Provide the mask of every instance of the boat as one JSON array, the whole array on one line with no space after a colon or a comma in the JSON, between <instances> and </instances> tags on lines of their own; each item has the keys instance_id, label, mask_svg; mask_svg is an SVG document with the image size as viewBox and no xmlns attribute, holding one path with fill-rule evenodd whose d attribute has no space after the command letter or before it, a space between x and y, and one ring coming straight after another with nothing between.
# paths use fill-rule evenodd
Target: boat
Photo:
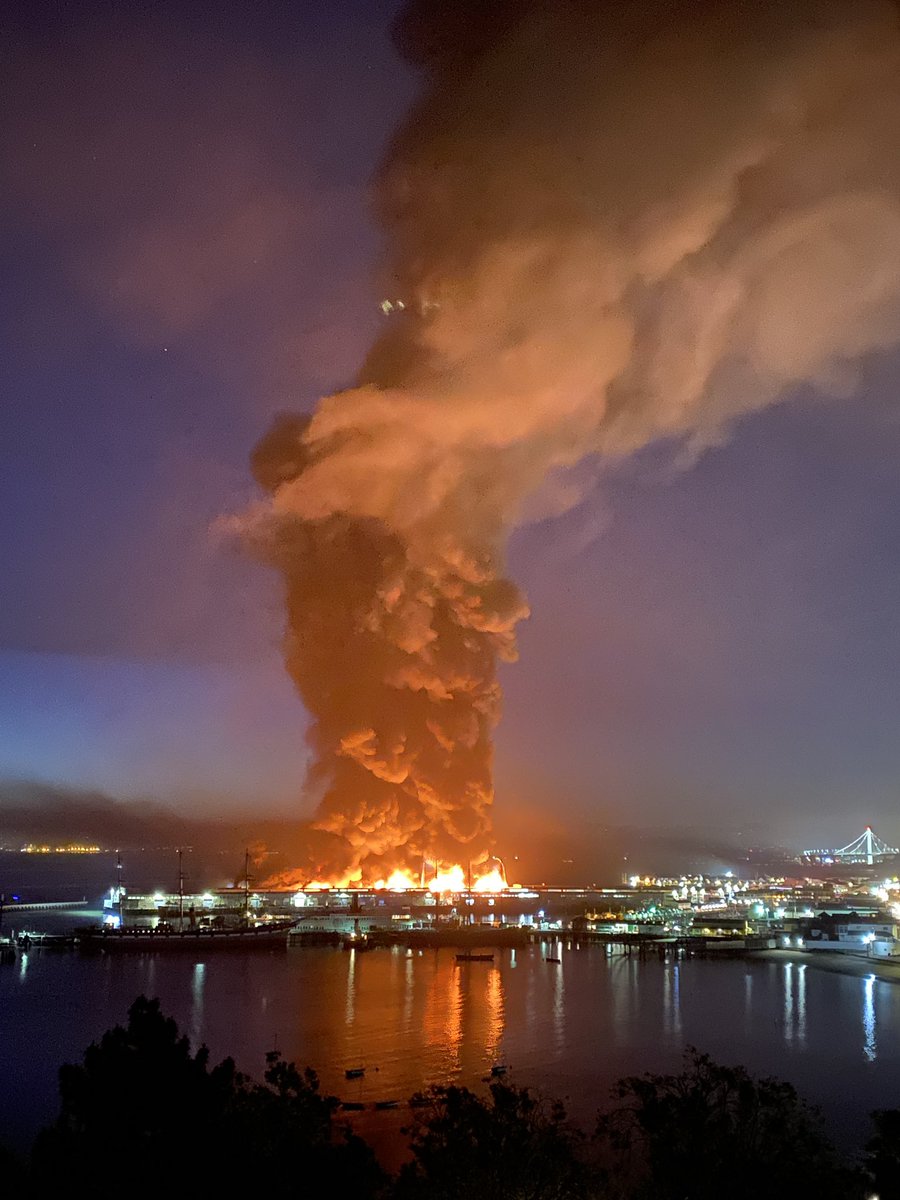
<instances>
[{"instance_id":1,"label":"boat","mask_svg":"<svg viewBox=\"0 0 900 1200\"><path fill-rule=\"evenodd\" d=\"M249 894L249 852L245 852L244 909L242 921L232 926L184 926L184 877L182 867L182 851L179 849L179 924L175 926L166 923L155 926L105 926L90 928L79 935L81 949L94 950L125 951L187 950L194 951L237 949L241 950L287 948L289 932L295 923L294 917L252 921L250 917Z\"/></svg>"},{"instance_id":2,"label":"boat","mask_svg":"<svg viewBox=\"0 0 900 1200\"><path fill-rule=\"evenodd\" d=\"M349 1080L361 1078L365 1075L365 1067L358 1067L354 1068L349 1068L345 1070L345 1079Z\"/></svg>"},{"instance_id":3,"label":"boat","mask_svg":"<svg viewBox=\"0 0 900 1200\"><path fill-rule=\"evenodd\" d=\"M388 1100L376 1101L374 1105L374 1110L383 1110L394 1109L399 1106L399 1101L395 1099L390 1099Z\"/></svg>"},{"instance_id":4,"label":"boat","mask_svg":"<svg viewBox=\"0 0 900 1200\"><path fill-rule=\"evenodd\" d=\"M507 1065L503 1064L494 1064L490 1070L490 1077L497 1078L504 1076L508 1069Z\"/></svg>"},{"instance_id":5,"label":"boat","mask_svg":"<svg viewBox=\"0 0 900 1200\"><path fill-rule=\"evenodd\" d=\"M364 1102L342 1101L341 1106L342 1110L349 1111L363 1111L366 1107Z\"/></svg>"},{"instance_id":6,"label":"boat","mask_svg":"<svg viewBox=\"0 0 900 1200\"><path fill-rule=\"evenodd\" d=\"M544 961L548 963L556 964L560 964L562 960L558 957L546 957Z\"/></svg>"},{"instance_id":7,"label":"boat","mask_svg":"<svg viewBox=\"0 0 900 1200\"><path fill-rule=\"evenodd\" d=\"M465 961L493 961L494 957L493 953L472 953L465 952L456 954L456 961L460 962Z\"/></svg>"},{"instance_id":8,"label":"boat","mask_svg":"<svg viewBox=\"0 0 900 1200\"><path fill-rule=\"evenodd\" d=\"M181 929L165 926L156 927L128 926L118 928L100 927L89 929L80 935L79 942L83 949L152 951L159 950L199 950L254 949L287 947L288 934L294 923L293 918L273 920L255 925L241 925L220 928L204 927Z\"/></svg>"}]
</instances>

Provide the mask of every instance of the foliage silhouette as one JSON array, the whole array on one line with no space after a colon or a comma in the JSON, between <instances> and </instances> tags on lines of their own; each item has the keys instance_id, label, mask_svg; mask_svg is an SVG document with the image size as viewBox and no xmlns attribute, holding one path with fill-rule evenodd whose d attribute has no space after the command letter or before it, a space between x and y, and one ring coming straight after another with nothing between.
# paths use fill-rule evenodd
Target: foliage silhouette
<instances>
[{"instance_id":1,"label":"foliage silhouette","mask_svg":"<svg viewBox=\"0 0 900 1200\"><path fill-rule=\"evenodd\" d=\"M483 1099L462 1086L435 1087L412 1098L419 1119L410 1131L413 1160L402 1168L395 1189L396 1200L472 1200L476 1197L489 1197L493 1200L585 1200L598 1194L591 1188L589 1173L581 1159L582 1137L567 1126L565 1110L559 1102L547 1106L526 1088L517 1088L498 1081L490 1086L490 1099Z\"/></svg>"},{"instance_id":2,"label":"foliage silhouette","mask_svg":"<svg viewBox=\"0 0 900 1200\"><path fill-rule=\"evenodd\" d=\"M874 1134L866 1147L867 1155L866 1164L871 1178L873 1189L881 1200L900 1200L900 1110L878 1110L871 1115L875 1128Z\"/></svg>"},{"instance_id":3,"label":"foliage silhouette","mask_svg":"<svg viewBox=\"0 0 900 1200\"><path fill-rule=\"evenodd\" d=\"M36 1196L85 1193L100 1200L122 1196L156 1200L165 1195L208 1195L259 1186L261 1176L284 1197L301 1197L339 1188L363 1200L375 1195L384 1179L367 1144L335 1123L336 1099L321 1094L315 1073L303 1072L270 1053L263 1085L238 1072L231 1058L210 1069L206 1046L192 1055L187 1037L180 1036L175 1022L161 1014L159 1002L141 996L130 1006L127 1027L117 1026L88 1048L82 1065L64 1065L60 1071L61 1111L54 1125L38 1136L32 1155L32 1179Z\"/></svg>"},{"instance_id":4,"label":"foliage silhouette","mask_svg":"<svg viewBox=\"0 0 900 1200\"><path fill-rule=\"evenodd\" d=\"M316 1075L270 1053L262 1084L240 1073L230 1058L211 1068L205 1046L195 1053L157 1001L139 997L129 1009L127 1026L113 1028L85 1052L83 1063L60 1068L60 1116L35 1142L28 1177L14 1158L0 1155L4 1193L37 1200L69 1194L116 1200L125 1192L131 1200L238 1193L262 1185L284 1197L351 1197L355 1200L655 1200L757 1200L764 1195L803 1200L859 1200L870 1192L864 1174L841 1163L817 1116L786 1082L753 1078L741 1067L722 1067L692 1048L680 1073L624 1078L614 1088L615 1106L599 1117L596 1136L591 1142L568 1124L564 1107L500 1080L492 1084L486 1097L459 1086L434 1087L411 1098L415 1120L408 1132L411 1157L392 1181L381 1170L370 1147L336 1119L338 1100L321 1093ZM900 1200L900 1110L875 1113L875 1134L867 1147L868 1181L881 1200Z\"/></svg>"},{"instance_id":5,"label":"foliage silhouette","mask_svg":"<svg viewBox=\"0 0 900 1200\"><path fill-rule=\"evenodd\" d=\"M604 1151L609 1200L722 1200L758 1200L762 1194L801 1200L852 1200L865 1194L861 1174L842 1165L821 1127L819 1115L802 1100L791 1085L771 1078L753 1079L743 1067L723 1067L691 1047L682 1073L622 1078L612 1092L621 1104L599 1117L597 1134Z\"/></svg>"}]
</instances>

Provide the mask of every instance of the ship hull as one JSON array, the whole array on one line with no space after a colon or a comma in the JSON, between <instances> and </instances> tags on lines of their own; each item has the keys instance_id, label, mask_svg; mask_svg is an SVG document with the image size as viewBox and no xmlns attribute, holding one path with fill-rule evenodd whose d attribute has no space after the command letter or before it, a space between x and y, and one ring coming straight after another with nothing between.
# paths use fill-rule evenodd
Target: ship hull
<instances>
[{"instance_id":1,"label":"ship hull","mask_svg":"<svg viewBox=\"0 0 900 1200\"><path fill-rule=\"evenodd\" d=\"M212 951L224 951L287 948L288 934L293 922L280 922L276 925L265 925L251 928L206 930L111 929L93 930L81 936L81 947L88 950L145 952Z\"/></svg>"}]
</instances>

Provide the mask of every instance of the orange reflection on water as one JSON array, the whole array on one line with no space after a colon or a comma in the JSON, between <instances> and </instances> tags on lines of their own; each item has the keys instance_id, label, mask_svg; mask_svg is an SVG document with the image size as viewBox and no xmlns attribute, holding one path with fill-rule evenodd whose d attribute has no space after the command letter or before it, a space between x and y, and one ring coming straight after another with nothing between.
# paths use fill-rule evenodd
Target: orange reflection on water
<instances>
[{"instance_id":1,"label":"orange reflection on water","mask_svg":"<svg viewBox=\"0 0 900 1200\"><path fill-rule=\"evenodd\" d=\"M484 1045L486 1057L492 1060L498 1057L504 1031L504 998L502 974L499 969L492 967L487 977L487 982L484 1008L487 1017L486 1026L486 1039Z\"/></svg>"},{"instance_id":2,"label":"orange reflection on water","mask_svg":"<svg viewBox=\"0 0 900 1200\"><path fill-rule=\"evenodd\" d=\"M444 1048L455 1070L459 1068L459 1053L462 1036L462 1012L463 1002L459 979L455 972L455 965L447 955L435 955L434 968L429 981L422 1025L425 1043L430 1046Z\"/></svg>"}]
</instances>

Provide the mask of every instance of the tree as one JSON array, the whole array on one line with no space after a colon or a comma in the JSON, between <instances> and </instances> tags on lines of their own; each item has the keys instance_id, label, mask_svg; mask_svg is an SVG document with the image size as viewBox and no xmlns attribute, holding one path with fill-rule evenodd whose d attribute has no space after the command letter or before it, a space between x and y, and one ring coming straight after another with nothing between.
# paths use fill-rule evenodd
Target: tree
<instances>
[{"instance_id":1,"label":"tree","mask_svg":"<svg viewBox=\"0 0 900 1200\"><path fill-rule=\"evenodd\" d=\"M129 1009L127 1026L112 1029L86 1051L83 1064L60 1068L61 1111L54 1125L38 1136L32 1156L32 1175L37 1195L88 1194L100 1200L119 1200L123 1192L136 1200L157 1200L166 1195L229 1194L265 1183L287 1198L318 1194L335 1179L361 1200L374 1195L383 1178L367 1145L334 1123L337 1100L321 1094L314 1071L301 1072L274 1053L268 1056L264 1085L252 1082L229 1058L210 1070L206 1046L192 1054L187 1037L180 1036L175 1022L161 1014L159 1002L140 996Z\"/></svg>"},{"instance_id":2,"label":"tree","mask_svg":"<svg viewBox=\"0 0 900 1200\"><path fill-rule=\"evenodd\" d=\"M834 1149L823 1132L818 1113L803 1102L791 1085L771 1078L754 1079L741 1067L722 1067L692 1048L687 1052L685 1069L680 1074L631 1077L620 1080L612 1093L622 1103L598 1119L598 1136L605 1155L610 1196L616 1200L719 1200L757 1200L764 1195L803 1200L850 1200L863 1194L861 1176L840 1164Z\"/></svg>"},{"instance_id":3,"label":"tree","mask_svg":"<svg viewBox=\"0 0 900 1200\"><path fill-rule=\"evenodd\" d=\"M900 1110L878 1110L871 1115L875 1128L875 1134L866 1146L867 1156L866 1164L871 1177L874 1192L879 1196L880 1200L900 1200Z\"/></svg>"},{"instance_id":4,"label":"tree","mask_svg":"<svg viewBox=\"0 0 900 1200\"><path fill-rule=\"evenodd\" d=\"M589 1188L589 1174L581 1159L582 1138L568 1127L564 1107L558 1103L547 1106L528 1090L497 1082L490 1087L490 1098L484 1100L463 1086L434 1087L411 1098L419 1117L410 1131L413 1160L402 1168L395 1189L396 1200L472 1200L483 1197L493 1200L584 1200L597 1194Z\"/></svg>"}]
</instances>

